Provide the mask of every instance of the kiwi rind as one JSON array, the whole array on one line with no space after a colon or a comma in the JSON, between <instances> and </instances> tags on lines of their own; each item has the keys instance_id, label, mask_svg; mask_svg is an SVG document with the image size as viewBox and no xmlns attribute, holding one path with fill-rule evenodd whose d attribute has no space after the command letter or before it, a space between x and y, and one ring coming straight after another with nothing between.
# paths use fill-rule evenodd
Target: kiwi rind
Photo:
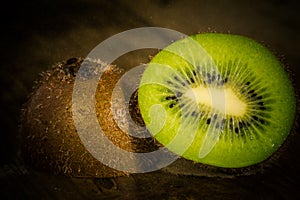
<instances>
[{"instance_id":1,"label":"kiwi rind","mask_svg":"<svg viewBox=\"0 0 300 200\"><path fill-rule=\"evenodd\" d=\"M56 64L50 70L43 72L27 102L23 107L21 121L22 155L27 164L28 164L36 169L55 174L79 177L112 177L126 175L127 173L115 170L104 165L90 154L81 142L76 130L72 117L72 93L76 74L83 61L88 65L102 65L96 61L88 60L86 61L82 58L73 58ZM110 110L110 94L114 85L122 74L122 70L114 66L112 66L104 72L97 88L97 92L101 97L101 101L97 101L97 106L102 110L96 110L99 121L106 120L106 123L102 124L105 130L109 129L110 131L116 133L110 139L116 143L120 147L128 150L132 148L130 138L126 137L116 124L112 122L112 117ZM123 94L118 94L121 99Z\"/></svg>"},{"instance_id":2,"label":"kiwi rind","mask_svg":"<svg viewBox=\"0 0 300 200\"><path fill-rule=\"evenodd\" d=\"M244 61L254 73L256 78L263 81L265 85L273 86L267 88L267 93L281 97L274 99L281 101L272 113L272 127L264 131L264 135L260 136L262 141L254 143L252 142L250 146L245 142L242 144L233 144L239 148L244 148L244 153L230 157L231 155L226 153L228 149L226 144L221 145L221 142L218 142L212 151L203 159L199 159L197 153L200 147L202 137L198 136L199 142L194 143L183 156L189 159L199 162L222 167L243 167L261 162L266 159L276 151L286 138L291 128L294 121L295 109L295 99L292 86L283 68L274 55L261 45L251 39L239 36L220 34L211 34L200 34L190 37L200 43L205 50L212 56L215 63L225 62L228 58L224 58L222 52L228 52L229 61L225 65L231 62L235 62L236 59ZM160 74L168 73L167 67L151 67L151 63L170 66L186 66L190 64L178 56L171 53L166 49L155 56L146 70L142 79L142 84L146 83L150 83L154 81L159 82ZM139 88L139 101L141 112L146 124L149 124L151 120L148 114L151 105L160 104L159 95L157 95L157 90L168 92L164 87L149 84ZM178 129L180 122L170 118L167 118L165 129L155 136L158 140L165 145L169 143ZM175 43L170 45L170 49L182 48L179 45ZM272 73L272 79L268 77L263 77ZM178 50L179 54L184 50ZM257 66L265 66L263 67L254 67Z\"/></svg>"}]
</instances>

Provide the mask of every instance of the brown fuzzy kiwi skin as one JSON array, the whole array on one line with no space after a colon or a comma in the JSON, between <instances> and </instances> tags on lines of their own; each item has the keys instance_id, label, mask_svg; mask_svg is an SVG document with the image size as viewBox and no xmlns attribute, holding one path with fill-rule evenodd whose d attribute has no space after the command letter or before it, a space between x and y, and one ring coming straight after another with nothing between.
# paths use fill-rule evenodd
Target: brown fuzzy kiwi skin
<instances>
[{"instance_id":1,"label":"brown fuzzy kiwi skin","mask_svg":"<svg viewBox=\"0 0 300 200\"><path fill-rule=\"evenodd\" d=\"M51 69L42 74L29 98L28 102L23 106L21 120L21 126L20 131L21 135L22 147L21 151L25 162L34 168L43 171L55 174L77 177L112 177L126 175L126 173L112 169L104 165L93 157L86 149L82 143L76 131L72 116L72 98L73 86L75 79L75 75L83 60L82 58L73 58L55 65ZM109 131L114 133L113 137L109 134L109 138L117 145L127 150L131 150L131 144L130 140L118 127L114 122L110 110L110 97L114 85L121 76L122 71L112 66L102 76L97 88L97 94L101 96L102 101L97 103L97 114L99 121L105 121L102 124L105 134Z\"/></svg>"}]
</instances>

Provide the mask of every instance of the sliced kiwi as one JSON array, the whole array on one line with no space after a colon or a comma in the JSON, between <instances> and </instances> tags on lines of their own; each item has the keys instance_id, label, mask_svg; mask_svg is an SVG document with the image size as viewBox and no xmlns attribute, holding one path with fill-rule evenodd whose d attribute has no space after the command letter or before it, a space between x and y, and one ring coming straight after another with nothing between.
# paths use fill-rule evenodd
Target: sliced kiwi
<instances>
[{"instance_id":1,"label":"sliced kiwi","mask_svg":"<svg viewBox=\"0 0 300 200\"><path fill-rule=\"evenodd\" d=\"M296 106L296 101L292 85L282 65L270 51L260 44L246 37L235 35L211 33L195 35L175 42L157 54L151 61L143 75L138 93L138 101L141 114L147 127L157 140L172 151L190 160L218 167L233 168L245 167L259 163L271 156L283 143L291 130L294 121Z\"/></svg>"}]
</instances>

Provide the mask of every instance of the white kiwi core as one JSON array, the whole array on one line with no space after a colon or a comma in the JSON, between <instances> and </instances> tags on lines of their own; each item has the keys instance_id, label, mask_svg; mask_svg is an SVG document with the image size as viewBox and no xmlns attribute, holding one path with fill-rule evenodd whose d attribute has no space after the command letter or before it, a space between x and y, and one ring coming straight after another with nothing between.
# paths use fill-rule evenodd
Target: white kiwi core
<instances>
[{"instance_id":1,"label":"white kiwi core","mask_svg":"<svg viewBox=\"0 0 300 200\"><path fill-rule=\"evenodd\" d=\"M204 105L216 110L226 115L230 115L240 117L244 116L246 112L247 108L247 104L238 98L238 97L230 87L223 87L221 88L209 87L201 85L187 90L184 96L194 101L199 105Z\"/></svg>"}]
</instances>

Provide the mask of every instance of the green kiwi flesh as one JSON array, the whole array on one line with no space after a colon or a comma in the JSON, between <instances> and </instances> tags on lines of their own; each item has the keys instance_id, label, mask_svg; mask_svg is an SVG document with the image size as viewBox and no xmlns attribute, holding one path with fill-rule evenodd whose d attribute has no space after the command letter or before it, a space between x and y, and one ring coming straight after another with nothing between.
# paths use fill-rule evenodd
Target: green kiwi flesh
<instances>
[{"instance_id":1,"label":"green kiwi flesh","mask_svg":"<svg viewBox=\"0 0 300 200\"><path fill-rule=\"evenodd\" d=\"M143 75L138 93L138 101L141 114L147 127L157 140L172 151L190 160L218 167L233 168L245 167L259 163L271 156L283 143L288 136L293 124L296 111L296 101L292 85L282 65L272 53L262 45L251 39L242 36L226 34L207 33L192 36L175 42L157 54L150 62Z\"/></svg>"}]
</instances>

